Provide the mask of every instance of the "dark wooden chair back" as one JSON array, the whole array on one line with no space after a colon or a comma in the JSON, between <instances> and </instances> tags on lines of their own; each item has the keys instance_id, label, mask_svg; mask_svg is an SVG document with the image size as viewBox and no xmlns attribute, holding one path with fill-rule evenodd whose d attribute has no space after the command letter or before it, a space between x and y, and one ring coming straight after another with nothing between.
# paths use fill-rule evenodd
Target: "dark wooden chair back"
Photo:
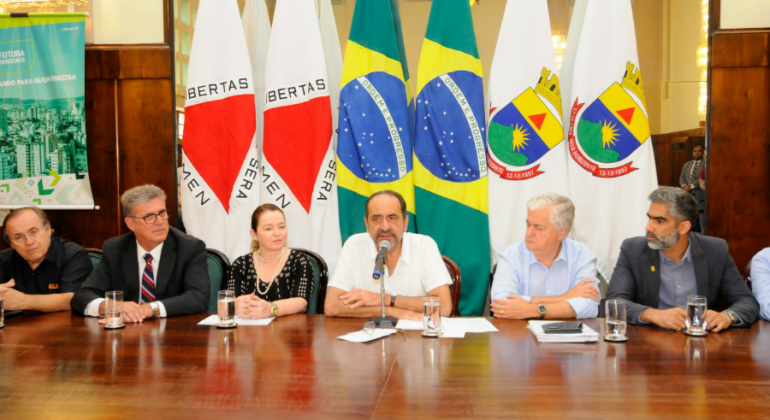
<instances>
[{"instance_id":1,"label":"dark wooden chair back","mask_svg":"<svg viewBox=\"0 0 770 420\"><path fill-rule=\"evenodd\" d=\"M448 270L453 283L450 287L450 291L452 302L452 312L451 316L460 316L459 308L459 304L461 297L462 282L460 269L454 261L448 257L442 256L444 262Z\"/></svg>"}]
</instances>

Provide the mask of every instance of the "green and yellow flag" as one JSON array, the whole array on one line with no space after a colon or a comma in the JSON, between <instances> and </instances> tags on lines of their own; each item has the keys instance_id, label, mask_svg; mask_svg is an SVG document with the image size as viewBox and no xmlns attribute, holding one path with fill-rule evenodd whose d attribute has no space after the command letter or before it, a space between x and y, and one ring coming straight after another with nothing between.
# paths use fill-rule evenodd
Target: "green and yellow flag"
<instances>
[{"instance_id":1,"label":"green and yellow flag","mask_svg":"<svg viewBox=\"0 0 770 420\"><path fill-rule=\"evenodd\" d=\"M340 225L343 242L353 234L366 231L363 220L365 201L372 193L387 189L399 192L406 200L410 221L409 230L414 232L415 206L413 176L411 127L413 123L413 103L396 0L367 0L356 3L349 39L347 44L341 84L337 157Z\"/></svg>"},{"instance_id":2,"label":"green and yellow flag","mask_svg":"<svg viewBox=\"0 0 770 420\"><path fill-rule=\"evenodd\" d=\"M435 239L442 253L455 261L461 269L463 282L460 315L478 315L482 313L488 285L490 261L485 117L481 63L478 54L470 8L468 0L443 0L433 2L418 69L414 144L415 166L415 191L418 231Z\"/></svg>"}]
</instances>

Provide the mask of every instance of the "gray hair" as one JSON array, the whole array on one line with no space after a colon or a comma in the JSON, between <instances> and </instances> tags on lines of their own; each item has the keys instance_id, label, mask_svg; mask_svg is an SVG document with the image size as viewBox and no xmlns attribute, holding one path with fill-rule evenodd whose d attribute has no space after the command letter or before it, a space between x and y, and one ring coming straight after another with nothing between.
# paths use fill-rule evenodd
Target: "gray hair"
<instances>
[{"instance_id":1,"label":"gray hair","mask_svg":"<svg viewBox=\"0 0 770 420\"><path fill-rule=\"evenodd\" d=\"M146 184L132 188L123 193L120 200L124 216L133 216L133 208L138 205L148 202L154 199L160 199L166 202L166 195L164 191L155 185Z\"/></svg>"},{"instance_id":2,"label":"gray hair","mask_svg":"<svg viewBox=\"0 0 770 420\"><path fill-rule=\"evenodd\" d=\"M652 192L649 196L649 200L653 203L661 203L667 205L669 211L677 224L686 221L694 222L698 216L698 203L694 196L688 192L680 188L667 186L661 186Z\"/></svg>"},{"instance_id":3,"label":"gray hair","mask_svg":"<svg viewBox=\"0 0 770 420\"><path fill-rule=\"evenodd\" d=\"M568 197L555 193L547 193L530 199L527 204L528 210L535 210L548 205L552 206L549 218L551 223L559 230L567 228L568 233L571 228L575 214L575 207L573 203Z\"/></svg>"}]
</instances>

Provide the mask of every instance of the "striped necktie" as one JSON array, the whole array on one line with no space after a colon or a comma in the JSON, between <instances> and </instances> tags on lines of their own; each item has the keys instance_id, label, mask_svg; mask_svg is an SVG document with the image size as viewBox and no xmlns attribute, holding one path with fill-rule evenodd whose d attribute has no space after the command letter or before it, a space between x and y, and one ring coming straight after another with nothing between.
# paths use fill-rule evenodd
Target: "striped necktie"
<instances>
[{"instance_id":1,"label":"striped necktie","mask_svg":"<svg viewBox=\"0 0 770 420\"><path fill-rule=\"evenodd\" d=\"M694 161L690 179L689 182L690 185L693 185L696 179L696 178L699 174L696 173L699 165L699 161Z\"/></svg>"},{"instance_id":2,"label":"striped necktie","mask_svg":"<svg viewBox=\"0 0 770 420\"><path fill-rule=\"evenodd\" d=\"M152 263L153 259L152 255L147 252L144 256L146 263L142 276L141 287L141 299L140 303L149 303L155 301L155 282Z\"/></svg>"}]
</instances>

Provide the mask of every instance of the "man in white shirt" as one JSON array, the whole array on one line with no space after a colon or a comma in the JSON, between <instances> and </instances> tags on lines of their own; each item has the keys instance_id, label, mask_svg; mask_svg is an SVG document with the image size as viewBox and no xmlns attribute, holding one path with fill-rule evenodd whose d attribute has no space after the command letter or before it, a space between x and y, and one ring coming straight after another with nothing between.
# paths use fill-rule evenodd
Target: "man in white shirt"
<instances>
[{"instance_id":1,"label":"man in white shirt","mask_svg":"<svg viewBox=\"0 0 770 420\"><path fill-rule=\"evenodd\" d=\"M386 315L400 319L422 319L423 296L438 296L441 300L441 316L450 316L452 309L449 287L451 280L435 241L431 237L405 232L409 221L403 197L395 191L385 190L374 194L366 201L364 221L368 232L351 236L345 243L336 269L328 285L325 307L326 316L368 318L381 315L380 281L385 280L385 293ZM373 271L378 252L377 244L383 241L390 241L391 248L388 254L385 273L380 280L373 279Z\"/></svg>"},{"instance_id":2,"label":"man in white shirt","mask_svg":"<svg viewBox=\"0 0 770 420\"><path fill-rule=\"evenodd\" d=\"M141 322L145 319L205 312L208 306L210 285L205 244L200 240L169 226L165 192L154 185L144 185L127 190L121 197L121 204L126 223L131 232L104 242L103 249L103 258L71 300L72 311L88 316L104 316L104 296L106 291L124 291L124 321L129 322Z\"/></svg>"}]
</instances>

